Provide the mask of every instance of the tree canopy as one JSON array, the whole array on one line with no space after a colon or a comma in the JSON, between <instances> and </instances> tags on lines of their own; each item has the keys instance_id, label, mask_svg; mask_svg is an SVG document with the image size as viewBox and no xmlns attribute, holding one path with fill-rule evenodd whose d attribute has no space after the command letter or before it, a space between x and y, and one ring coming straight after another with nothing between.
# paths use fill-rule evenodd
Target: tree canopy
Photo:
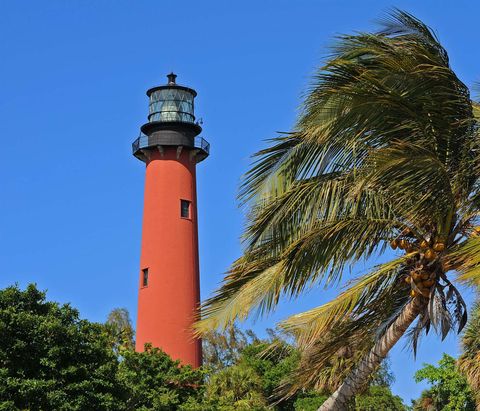
<instances>
[{"instance_id":1,"label":"tree canopy","mask_svg":"<svg viewBox=\"0 0 480 411\"><path fill-rule=\"evenodd\" d=\"M477 403L477 409L480 409L480 302L477 301L472 310L472 314L470 318L469 323L462 336L462 349L463 351L458 361L460 370L466 377L470 385L474 391Z\"/></svg>"},{"instance_id":2,"label":"tree canopy","mask_svg":"<svg viewBox=\"0 0 480 411\"><path fill-rule=\"evenodd\" d=\"M0 396L2 410L117 410L122 409L122 387L116 378L117 366L117 359L111 347L108 335L103 326L79 318L79 313L68 304L62 305L46 301L45 293L41 292L31 284L24 292L15 286L0 290Z\"/></svg>"},{"instance_id":3,"label":"tree canopy","mask_svg":"<svg viewBox=\"0 0 480 411\"><path fill-rule=\"evenodd\" d=\"M196 403L203 393L203 370L195 370L188 366L180 366L179 361L174 361L166 354L159 349L148 346L146 351L140 353L130 350L126 350L122 353L123 358L119 365L118 379L125 391L125 410L132 411L165 410L178 410L192 402Z\"/></svg>"},{"instance_id":4,"label":"tree canopy","mask_svg":"<svg viewBox=\"0 0 480 411\"><path fill-rule=\"evenodd\" d=\"M414 410L423 411L431 411L435 410L450 411L475 411L475 403L472 391L465 377L458 371L455 359L445 353L437 366L425 363L423 368L416 372L414 381L418 382L426 380L431 386L431 388L423 392L421 398L414 402Z\"/></svg>"},{"instance_id":5,"label":"tree canopy","mask_svg":"<svg viewBox=\"0 0 480 411\"><path fill-rule=\"evenodd\" d=\"M30 284L25 291L13 286L0 291L0 385L0 411L36 410L71 411L176 410L192 401L197 403L203 394L203 371L182 366L156 347L141 353L134 352L129 342L130 332L112 333L112 315L107 325L94 323L79 318L79 313L68 304L62 305L46 300L46 294ZM126 343L120 352L118 342ZM122 319L122 326L113 329L127 329ZM128 318L128 313L122 311L122 318ZM120 337L116 341L112 336Z\"/></svg>"},{"instance_id":6,"label":"tree canopy","mask_svg":"<svg viewBox=\"0 0 480 411\"><path fill-rule=\"evenodd\" d=\"M135 345L134 337L135 333L133 328L128 310L124 308L114 308L109 314L106 323L107 330L111 338L115 351L119 354L124 350L133 350Z\"/></svg>"},{"instance_id":7,"label":"tree canopy","mask_svg":"<svg viewBox=\"0 0 480 411\"><path fill-rule=\"evenodd\" d=\"M330 392L320 392L311 387L284 398L283 392L278 390L298 365L300 354L283 333L267 330L268 338L260 338L251 330L242 331L236 325L222 338L218 332L209 334L204 342L209 351L217 354L207 357L207 363L198 370L182 365L157 348L147 346L145 352L135 352L131 343L132 331L127 310L114 309L105 324L93 323L79 317L79 313L68 304L62 305L47 300L45 294L31 284L25 291L13 286L0 291L0 410L11 411L27 410L134 411L180 410L185 411L275 410L280 411L311 410L325 401ZM376 404L386 410L403 410L397 397L391 393L389 386L393 379L386 363L365 388L364 392L352 401L349 410L364 411Z\"/></svg>"},{"instance_id":8,"label":"tree canopy","mask_svg":"<svg viewBox=\"0 0 480 411\"><path fill-rule=\"evenodd\" d=\"M214 360L213 364L206 362L206 371L207 375L205 395L198 408L204 410L223 410L246 409L288 411L300 410L305 411L316 410L328 397L329 391L319 391L313 386L286 395L291 379L297 376L291 373L298 367L300 355L295 346L288 342L288 336L273 330L268 330L268 338L260 339L251 330L243 331L234 325L222 339L219 332L208 333L204 342L210 352L215 352ZM406 408L398 396L393 395L389 387L394 378L386 361L365 386L365 390L349 404L349 410L365 411L375 409L402 411ZM229 361L219 366L218 358L234 358L233 362Z\"/></svg>"}]
</instances>

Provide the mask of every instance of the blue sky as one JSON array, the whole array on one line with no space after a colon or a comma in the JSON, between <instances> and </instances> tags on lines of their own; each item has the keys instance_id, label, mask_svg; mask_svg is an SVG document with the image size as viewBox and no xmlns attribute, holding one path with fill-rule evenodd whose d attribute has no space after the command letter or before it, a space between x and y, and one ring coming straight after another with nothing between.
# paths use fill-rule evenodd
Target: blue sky
<instances>
[{"instance_id":1,"label":"blue sky","mask_svg":"<svg viewBox=\"0 0 480 411\"><path fill-rule=\"evenodd\" d=\"M147 115L146 88L166 82L164 75L173 70L178 74L178 82L197 89L196 113L204 122L202 135L212 144L210 158L199 166L198 177L202 297L208 296L222 278L222 273L241 252L239 240L243 218L236 201L239 179L249 166L249 156L278 131L288 131L294 122L301 97L336 34L373 29L375 20L393 5L411 12L433 27L450 54L452 66L468 86L480 80L477 29L480 4L468 1L292 1L280 0L208 1L20 1L0 2L0 135L3 140L0 165L0 287L35 282L54 300L73 303L88 320L103 321L112 308L123 306L135 317L143 198L144 165L132 156L130 147ZM412 375L424 361L438 361L442 352L457 353L458 341L451 336L441 344L434 338L425 339L415 362L401 342L392 354L392 367L397 379L393 390L407 400L417 397L423 386L413 382ZM319 305L335 294L317 288L296 302L284 302L270 317L246 324L259 332L292 313Z\"/></svg>"}]
</instances>

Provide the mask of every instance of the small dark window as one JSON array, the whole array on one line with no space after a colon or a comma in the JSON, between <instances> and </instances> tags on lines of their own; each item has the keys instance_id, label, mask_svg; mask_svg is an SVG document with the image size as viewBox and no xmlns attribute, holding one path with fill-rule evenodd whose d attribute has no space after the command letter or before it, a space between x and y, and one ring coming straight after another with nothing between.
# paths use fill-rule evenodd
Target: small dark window
<instances>
[{"instance_id":1,"label":"small dark window","mask_svg":"<svg viewBox=\"0 0 480 411\"><path fill-rule=\"evenodd\" d=\"M190 218L190 206L191 202L187 200L181 200L181 217L184 218Z\"/></svg>"},{"instance_id":2,"label":"small dark window","mask_svg":"<svg viewBox=\"0 0 480 411\"><path fill-rule=\"evenodd\" d=\"M144 287L148 286L148 281L149 269L147 268L143 269L142 270L142 286Z\"/></svg>"}]
</instances>

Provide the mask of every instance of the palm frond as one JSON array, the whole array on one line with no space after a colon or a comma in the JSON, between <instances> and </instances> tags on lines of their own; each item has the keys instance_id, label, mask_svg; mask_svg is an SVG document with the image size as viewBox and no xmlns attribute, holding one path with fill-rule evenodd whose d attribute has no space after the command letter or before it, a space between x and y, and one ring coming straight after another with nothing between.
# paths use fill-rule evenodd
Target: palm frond
<instances>
[{"instance_id":1,"label":"palm frond","mask_svg":"<svg viewBox=\"0 0 480 411\"><path fill-rule=\"evenodd\" d=\"M292 395L297 391L306 387L322 391L335 391L343 380L357 366L359 362L381 336L392 322L397 318L404 306L408 303L409 299L402 284L390 287L364 306L361 313L351 314L337 319L331 327L309 344L304 345L300 339L298 345L301 355L301 359L298 367L280 387L278 392L287 397Z\"/></svg>"},{"instance_id":2,"label":"palm frond","mask_svg":"<svg viewBox=\"0 0 480 411\"><path fill-rule=\"evenodd\" d=\"M305 230L322 217L326 219L337 214L342 207L343 199L348 183L341 173L329 173L316 177L297 181L290 186L288 190L254 207L249 217L250 223L244 236L249 248L255 247L265 239L274 235L286 244L299 235L299 228Z\"/></svg>"},{"instance_id":3,"label":"palm frond","mask_svg":"<svg viewBox=\"0 0 480 411\"><path fill-rule=\"evenodd\" d=\"M392 292L392 288L398 284L404 268L406 257L403 257L379 266L373 271L359 278L337 297L328 303L303 313L294 315L281 323L281 327L287 331L296 335L299 346L306 347L312 345L318 340L321 335L328 332L338 324L351 316L355 318L364 314L367 307L375 301L380 301L380 296L384 294Z\"/></svg>"},{"instance_id":4,"label":"palm frond","mask_svg":"<svg viewBox=\"0 0 480 411\"><path fill-rule=\"evenodd\" d=\"M432 327L437 334L444 340L449 333L453 331L459 334L467 323L467 308L466 304L457 288L450 282L443 272L440 276L442 281L437 282L430 292L428 303L420 314L414 326L407 332L407 345L413 349L414 356L416 356L418 344L423 334L427 335Z\"/></svg>"},{"instance_id":5,"label":"palm frond","mask_svg":"<svg viewBox=\"0 0 480 411\"><path fill-rule=\"evenodd\" d=\"M385 192L384 196L390 199L395 214L417 226L421 226L430 223L441 225L443 219L451 210L455 203L454 197L451 189L449 177L446 169L433 152L423 146L411 143L398 141L400 142L392 142L391 146L376 151L369 157L368 162L362 171L361 181L357 184L361 189L366 185L373 191Z\"/></svg>"},{"instance_id":6,"label":"palm frond","mask_svg":"<svg viewBox=\"0 0 480 411\"><path fill-rule=\"evenodd\" d=\"M449 253L444 256L444 267L453 268L458 273L457 280L464 283L479 285L480 283L480 237L471 237L451 249Z\"/></svg>"},{"instance_id":7,"label":"palm frond","mask_svg":"<svg viewBox=\"0 0 480 411\"><path fill-rule=\"evenodd\" d=\"M462 337L462 347L463 351L458 360L459 367L462 372L467 378L473 390L480 395L480 303L477 302L472 309L469 323Z\"/></svg>"},{"instance_id":8,"label":"palm frond","mask_svg":"<svg viewBox=\"0 0 480 411\"><path fill-rule=\"evenodd\" d=\"M225 278L222 286L213 297L209 298L202 304L200 312L201 319L196 323L195 328L199 334L218 328L225 329L237 320L244 320L253 308L257 308L259 314L270 309L278 303L283 290L286 272L282 261L272 259L267 257L261 260L257 259L249 260L250 254L237 260Z\"/></svg>"},{"instance_id":9,"label":"palm frond","mask_svg":"<svg viewBox=\"0 0 480 411\"><path fill-rule=\"evenodd\" d=\"M290 397L302 389L312 389L322 392L334 392L349 373L353 370L363 356L370 350L374 343L373 335L374 329L365 319L353 322L347 318L316 341L314 345L302 348L300 352L301 356L299 364L295 370L283 380L277 391L277 397L284 398Z\"/></svg>"},{"instance_id":10,"label":"palm frond","mask_svg":"<svg viewBox=\"0 0 480 411\"><path fill-rule=\"evenodd\" d=\"M371 255L381 243L378 237L389 238L393 223L387 219L359 219L351 218L313 227L279 255L274 238L236 261L213 297L209 298L201 306L201 320L196 327L198 331L219 327L225 328L236 320L243 320L251 310L256 310L259 315L269 311L277 305L282 295L295 297L314 283L324 279L326 284L338 280L343 267L342 263L349 260L355 261L366 255ZM344 242L346 238L350 239L348 243Z\"/></svg>"},{"instance_id":11,"label":"palm frond","mask_svg":"<svg viewBox=\"0 0 480 411\"><path fill-rule=\"evenodd\" d=\"M304 290L307 285L323 281L326 286L334 284L341 279L341 275L346 267L362 259L367 259L373 254L382 252L386 247L388 239L392 237L392 233L396 228L396 222L388 219L362 218L346 218L335 221L318 224L286 248L282 257L288 274L288 282L284 284L293 297Z\"/></svg>"},{"instance_id":12,"label":"palm frond","mask_svg":"<svg viewBox=\"0 0 480 411\"><path fill-rule=\"evenodd\" d=\"M397 8L393 8L391 12L382 19L378 20L382 27L379 33L386 36L393 37L400 36L408 39L410 36L416 40L422 43L426 46L434 49L434 54L438 55L444 65L448 65L449 61L447 52L439 42L438 38L431 28L411 14Z\"/></svg>"},{"instance_id":13,"label":"palm frond","mask_svg":"<svg viewBox=\"0 0 480 411\"><path fill-rule=\"evenodd\" d=\"M473 109L473 113L476 118L479 119L480 119L480 104L476 102L472 102Z\"/></svg>"}]
</instances>

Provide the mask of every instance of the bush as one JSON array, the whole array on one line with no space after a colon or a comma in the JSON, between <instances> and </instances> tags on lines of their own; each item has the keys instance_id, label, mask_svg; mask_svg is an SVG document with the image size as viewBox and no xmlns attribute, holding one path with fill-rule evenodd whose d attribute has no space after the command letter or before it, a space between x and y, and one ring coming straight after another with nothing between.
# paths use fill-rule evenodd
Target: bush
<instances>
[{"instance_id":1,"label":"bush","mask_svg":"<svg viewBox=\"0 0 480 411\"><path fill-rule=\"evenodd\" d=\"M324 395L316 395L318 396L313 396L301 398L299 398L295 401L294 405L294 409L297 411L315 411L327 400L328 396Z\"/></svg>"},{"instance_id":2,"label":"bush","mask_svg":"<svg viewBox=\"0 0 480 411\"><path fill-rule=\"evenodd\" d=\"M203 394L203 371L193 369L189 366L180 366L179 361L174 361L166 354L158 348L147 347L146 352L125 351L119 367L118 378L127 391L126 409L143 411L150 410L177 410L180 405L190 402L196 402Z\"/></svg>"},{"instance_id":3,"label":"bush","mask_svg":"<svg viewBox=\"0 0 480 411\"><path fill-rule=\"evenodd\" d=\"M39 291L34 285L30 285L24 292L15 286L0 290L0 377L0 409L5 410L35 409L54 410L121 410L123 391L116 377L118 362L110 346L104 326L79 319L78 311L68 306L46 301L44 293Z\"/></svg>"}]
</instances>

